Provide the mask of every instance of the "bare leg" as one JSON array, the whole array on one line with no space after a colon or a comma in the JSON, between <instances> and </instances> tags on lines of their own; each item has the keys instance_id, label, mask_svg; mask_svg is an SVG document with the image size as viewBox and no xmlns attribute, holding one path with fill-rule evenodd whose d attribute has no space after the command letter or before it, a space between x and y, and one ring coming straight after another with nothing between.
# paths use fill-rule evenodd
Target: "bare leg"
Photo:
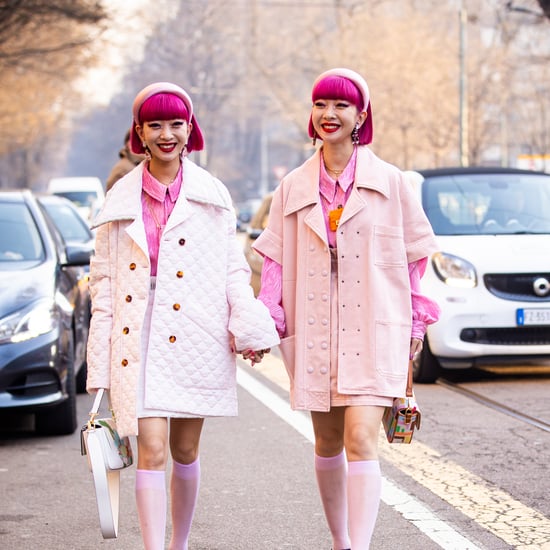
<instances>
[{"instance_id":1,"label":"bare leg","mask_svg":"<svg viewBox=\"0 0 550 550\"><path fill-rule=\"evenodd\" d=\"M200 478L199 442L204 419L172 419L171 423L170 444L173 459L171 483L171 497L172 535L169 550L188 550L188 540L199 491Z\"/></svg>"},{"instance_id":2,"label":"bare leg","mask_svg":"<svg viewBox=\"0 0 550 550\"><path fill-rule=\"evenodd\" d=\"M164 550L165 541L167 501L166 492L165 469L167 456L168 427L166 418L139 419L138 454L138 468L136 472L136 499L139 521L145 550Z\"/></svg>"},{"instance_id":3,"label":"bare leg","mask_svg":"<svg viewBox=\"0 0 550 550\"><path fill-rule=\"evenodd\" d=\"M381 420L384 408L371 406L362 406L358 407L347 407L345 419L345 444L349 462L348 467L348 501L351 548L358 550L368 550L377 518L381 493L381 476L378 458L378 439Z\"/></svg>"},{"instance_id":4,"label":"bare leg","mask_svg":"<svg viewBox=\"0 0 550 550\"><path fill-rule=\"evenodd\" d=\"M328 525L332 536L333 550L341 550L350 548L350 542L348 531L347 482L347 461L343 450L344 408L337 407L328 413L311 412L316 441L315 452L315 469L318 487Z\"/></svg>"}]
</instances>

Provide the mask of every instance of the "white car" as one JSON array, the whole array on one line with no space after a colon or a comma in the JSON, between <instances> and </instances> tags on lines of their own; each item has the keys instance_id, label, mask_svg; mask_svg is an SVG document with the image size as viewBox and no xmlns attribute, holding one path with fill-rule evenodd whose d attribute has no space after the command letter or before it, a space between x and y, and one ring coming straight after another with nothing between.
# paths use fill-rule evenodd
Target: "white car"
<instances>
[{"instance_id":1,"label":"white car","mask_svg":"<svg viewBox=\"0 0 550 550\"><path fill-rule=\"evenodd\" d=\"M408 173L436 235L441 250L431 258L422 282L423 293L436 300L442 311L439 322L429 326L423 351L414 362L414 379L418 382L433 383L444 369L513 364L518 365L550 359L550 174L503 168L446 168Z\"/></svg>"},{"instance_id":2,"label":"white car","mask_svg":"<svg viewBox=\"0 0 550 550\"><path fill-rule=\"evenodd\" d=\"M94 218L103 204L105 197L104 189L100 179L96 177L59 177L50 179L48 186L48 193L58 195L66 198L72 201L77 207L80 214L87 223L91 223Z\"/></svg>"}]
</instances>

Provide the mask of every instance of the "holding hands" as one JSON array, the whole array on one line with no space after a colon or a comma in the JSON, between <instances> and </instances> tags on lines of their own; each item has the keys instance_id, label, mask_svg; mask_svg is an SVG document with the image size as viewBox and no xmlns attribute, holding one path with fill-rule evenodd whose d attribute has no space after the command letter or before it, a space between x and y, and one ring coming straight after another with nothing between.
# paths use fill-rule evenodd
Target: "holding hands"
<instances>
[{"instance_id":1,"label":"holding hands","mask_svg":"<svg viewBox=\"0 0 550 550\"><path fill-rule=\"evenodd\" d=\"M254 350L248 349L244 351L240 352L245 360L251 360L251 366L261 362L263 358L264 354L271 352L270 351L270 347L266 349L258 350Z\"/></svg>"},{"instance_id":2,"label":"holding hands","mask_svg":"<svg viewBox=\"0 0 550 550\"><path fill-rule=\"evenodd\" d=\"M251 367L261 362L263 358L264 354L268 353L272 350L269 348L258 350L247 349L242 351L236 350L235 341L234 336L231 336L230 347L232 353L242 354L244 360L251 360Z\"/></svg>"}]
</instances>

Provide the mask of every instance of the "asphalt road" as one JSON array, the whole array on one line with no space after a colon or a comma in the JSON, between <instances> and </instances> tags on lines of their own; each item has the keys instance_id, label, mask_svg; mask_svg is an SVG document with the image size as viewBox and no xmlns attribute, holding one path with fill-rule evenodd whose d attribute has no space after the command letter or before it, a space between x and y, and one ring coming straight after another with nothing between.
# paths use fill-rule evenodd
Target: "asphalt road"
<instances>
[{"instance_id":1,"label":"asphalt road","mask_svg":"<svg viewBox=\"0 0 550 550\"><path fill-rule=\"evenodd\" d=\"M381 463L384 479L383 499L371 549L392 550L404 547L410 550L543 549L550 540L550 510L548 470L550 434L486 408L439 385L417 386L417 397L423 405L423 426L411 446L381 444ZM202 483L189 550L257 549L262 550L329 550L331 545L316 488L313 470L313 449L308 416L289 411L284 372L275 354L255 370L240 363L240 417L206 420L201 449ZM134 467L121 472L121 520L118 540L104 541L100 536L92 479L80 450L78 433L66 437L42 438L25 429L25 424L1 417L4 429L0 436L0 548L53 550L105 548L135 550L142 548L134 500ZM542 403L550 388L549 377L508 384L501 382L487 390L491 395L498 391L519 401ZM91 402L89 395L78 397L79 414L84 424Z\"/></svg>"}]
</instances>

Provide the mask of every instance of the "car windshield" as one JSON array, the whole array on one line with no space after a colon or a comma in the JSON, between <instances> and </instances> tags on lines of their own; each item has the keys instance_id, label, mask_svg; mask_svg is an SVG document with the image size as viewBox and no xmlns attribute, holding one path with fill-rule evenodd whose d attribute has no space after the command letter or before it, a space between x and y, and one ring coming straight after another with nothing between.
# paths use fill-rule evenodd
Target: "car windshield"
<instances>
[{"instance_id":1,"label":"car windshield","mask_svg":"<svg viewBox=\"0 0 550 550\"><path fill-rule=\"evenodd\" d=\"M37 261L43 259L44 255L43 244L38 229L28 208L24 203L4 202L0 202L0 262L8 262Z\"/></svg>"},{"instance_id":2,"label":"car windshield","mask_svg":"<svg viewBox=\"0 0 550 550\"><path fill-rule=\"evenodd\" d=\"M81 207L90 207L97 201L98 197L94 191L90 190L84 191L56 191L55 194L66 198L70 200L78 206Z\"/></svg>"},{"instance_id":3,"label":"car windshield","mask_svg":"<svg viewBox=\"0 0 550 550\"><path fill-rule=\"evenodd\" d=\"M85 221L81 218L79 214L69 206L65 204L54 204L42 202L42 205L58 230L65 242L80 242L84 243L90 241L93 237Z\"/></svg>"},{"instance_id":4,"label":"car windshield","mask_svg":"<svg viewBox=\"0 0 550 550\"><path fill-rule=\"evenodd\" d=\"M428 176L423 183L422 192L423 206L436 235L519 234L531 233L546 234L550 233L550 176L534 174L506 173L484 173L435 176Z\"/></svg>"}]
</instances>

